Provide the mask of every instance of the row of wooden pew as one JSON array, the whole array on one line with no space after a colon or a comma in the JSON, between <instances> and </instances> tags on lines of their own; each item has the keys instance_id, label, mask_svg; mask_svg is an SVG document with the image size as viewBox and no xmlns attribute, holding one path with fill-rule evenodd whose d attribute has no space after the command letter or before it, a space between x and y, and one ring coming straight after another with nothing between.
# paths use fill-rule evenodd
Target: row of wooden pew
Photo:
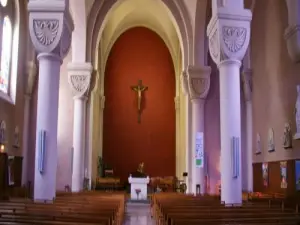
<instances>
[{"instance_id":1,"label":"row of wooden pew","mask_svg":"<svg viewBox=\"0 0 300 225\"><path fill-rule=\"evenodd\" d=\"M200 196L186 195L178 193L160 193L152 196L151 207L151 212L157 223L157 225L209 225L233 224L246 225L255 225L259 224L270 225L280 224L281 225L295 225L300 224L300 215L293 208L281 207L283 206L282 202L278 199L263 198L259 199L252 197L252 199L245 202L241 205L226 205L219 200L219 197L207 196Z\"/></svg>"},{"instance_id":2,"label":"row of wooden pew","mask_svg":"<svg viewBox=\"0 0 300 225\"><path fill-rule=\"evenodd\" d=\"M123 220L125 207L125 197L124 193L110 193L88 192L85 192L76 194L67 193L58 195L54 202L50 204L48 203L36 203L31 200L19 199L12 199L8 201L4 201L0 202L0 224L11 225L27 224L36 225L87 225L85 224L94 225L121 225Z\"/></svg>"}]
</instances>

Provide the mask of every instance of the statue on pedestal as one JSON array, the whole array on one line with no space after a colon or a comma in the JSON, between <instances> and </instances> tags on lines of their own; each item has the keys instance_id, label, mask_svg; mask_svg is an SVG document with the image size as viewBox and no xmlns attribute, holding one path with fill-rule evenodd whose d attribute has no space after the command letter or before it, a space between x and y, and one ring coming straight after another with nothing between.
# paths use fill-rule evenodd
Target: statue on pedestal
<instances>
[{"instance_id":1,"label":"statue on pedestal","mask_svg":"<svg viewBox=\"0 0 300 225\"><path fill-rule=\"evenodd\" d=\"M291 128L289 123L285 123L284 133L283 142L283 147L286 149L292 148L292 137Z\"/></svg>"},{"instance_id":2,"label":"statue on pedestal","mask_svg":"<svg viewBox=\"0 0 300 225\"><path fill-rule=\"evenodd\" d=\"M131 173L131 176L137 178L144 178L148 176L144 173L144 162L143 162L139 164L137 170L135 172Z\"/></svg>"}]
</instances>

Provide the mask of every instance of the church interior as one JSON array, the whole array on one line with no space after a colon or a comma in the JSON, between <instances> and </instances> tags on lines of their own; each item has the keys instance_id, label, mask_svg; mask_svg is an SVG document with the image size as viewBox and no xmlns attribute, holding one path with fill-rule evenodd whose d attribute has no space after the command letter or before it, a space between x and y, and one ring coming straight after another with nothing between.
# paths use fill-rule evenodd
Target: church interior
<instances>
[{"instance_id":1,"label":"church interior","mask_svg":"<svg viewBox=\"0 0 300 225\"><path fill-rule=\"evenodd\" d=\"M106 225L137 224L184 225L213 224L299 224L300 188L300 120L300 0L54 0L0 0L0 224L61 224L68 225L101 224Z\"/></svg>"}]
</instances>

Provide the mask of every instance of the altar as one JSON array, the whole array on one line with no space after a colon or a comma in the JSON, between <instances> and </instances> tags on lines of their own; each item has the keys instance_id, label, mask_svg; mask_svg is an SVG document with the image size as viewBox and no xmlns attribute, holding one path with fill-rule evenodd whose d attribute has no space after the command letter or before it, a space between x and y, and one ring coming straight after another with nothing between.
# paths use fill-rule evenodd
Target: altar
<instances>
[{"instance_id":1,"label":"altar","mask_svg":"<svg viewBox=\"0 0 300 225\"><path fill-rule=\"evenodd\" d=\"M149 184L150 180L149 176L145 177L132 177L131 173L128 179L129 184L130 182L131 188L131 200L147 200L147 185Z\"/></svg>"}]
</instances>

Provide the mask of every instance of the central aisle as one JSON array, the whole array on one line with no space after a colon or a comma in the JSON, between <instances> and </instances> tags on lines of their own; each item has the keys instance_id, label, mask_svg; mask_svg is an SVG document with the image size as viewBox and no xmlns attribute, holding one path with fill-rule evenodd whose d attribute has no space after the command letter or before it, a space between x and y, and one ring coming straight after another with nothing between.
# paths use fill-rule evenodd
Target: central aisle
<instances>
[{"instance_id":1,"label":"central aisle","mask_svg":"<svg viewBox=\"0 0 300 225\"><path fill-rule=\"evenodd\" d=\"M126 205L126 213L125 218L124 225L155 225L155 223L153 219L152 221L150 210L150 204L146 203L134 203L128 202Z\"/></svg>"}]
</instances>

